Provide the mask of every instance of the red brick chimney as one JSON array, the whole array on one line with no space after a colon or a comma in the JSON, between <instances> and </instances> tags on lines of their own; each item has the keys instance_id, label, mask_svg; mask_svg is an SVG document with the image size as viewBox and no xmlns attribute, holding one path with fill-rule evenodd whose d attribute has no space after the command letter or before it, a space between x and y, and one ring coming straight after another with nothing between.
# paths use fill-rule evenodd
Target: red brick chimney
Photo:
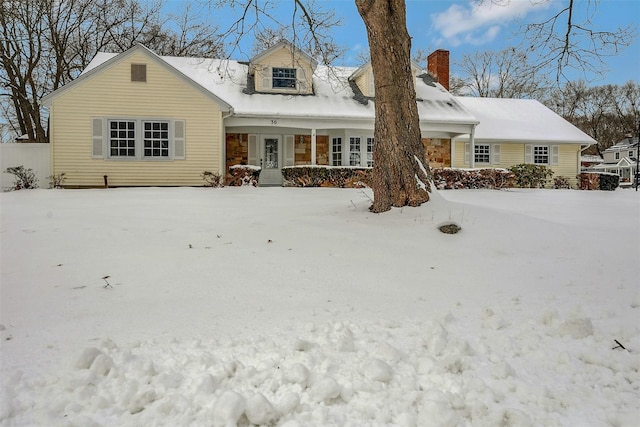
<instances>
[{"instance_id":1,"label":"red brick chimney","mask_svg":"<svg viewBox=\"0 0 640 427\"><path fill-rule=\"evenodd\" d=\"M427 59L427 70L435 77L436 81L442 85L447 90L449 90L449 50L438 49L430 54Z\"/></svg>"}]
</instances>

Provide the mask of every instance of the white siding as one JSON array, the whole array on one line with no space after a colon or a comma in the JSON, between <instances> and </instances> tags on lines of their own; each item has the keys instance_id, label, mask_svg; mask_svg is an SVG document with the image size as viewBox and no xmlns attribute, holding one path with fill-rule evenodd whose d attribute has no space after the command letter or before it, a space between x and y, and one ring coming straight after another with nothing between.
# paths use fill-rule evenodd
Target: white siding
<instances>
[{"instance_id":1,"label":"white siding","mask_svg":"<svg viewBox=\"0 0 640 427\"><path fill-rule=\"evenodd\" d=\"M51 168L50 164L51 158L50 151L51 145L44 143L4 143L0 145L0 165L2 173L1 184L2 191L12 187L14 183L14 175L5 173L5 170L10 167L24 166L27 169L32 169L38 179L39 188L49 188L49 180L48 178L51 174Z\"/></svg>"}]
</instances>

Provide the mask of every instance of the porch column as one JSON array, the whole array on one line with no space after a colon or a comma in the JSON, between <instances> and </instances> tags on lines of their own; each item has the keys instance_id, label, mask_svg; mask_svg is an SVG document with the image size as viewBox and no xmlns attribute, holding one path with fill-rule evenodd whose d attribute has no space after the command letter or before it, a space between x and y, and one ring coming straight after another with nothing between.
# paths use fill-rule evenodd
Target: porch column
<instances>
[{"instance_id":1,"label":"porch column","mask_svg":"<svg viewBox=\"0 0 640 427\"><path fill-rule=\"evenodd\" d=\"M470 136L470 154L469 152L470 159L469 157L470 168L475 168L475 142L474 138L476 125L472 125Z\"/></svg>"},{"instance_id":2,"label":"porch column","mask_svg":"<svg viewBox=\"0 0 640 427\"><path fill-rule=\"evenodd\" d=\"M314 128L315 129L311 129L311 163L312 165L316 165L316 129Z\"/></svg>"}]
</instances>

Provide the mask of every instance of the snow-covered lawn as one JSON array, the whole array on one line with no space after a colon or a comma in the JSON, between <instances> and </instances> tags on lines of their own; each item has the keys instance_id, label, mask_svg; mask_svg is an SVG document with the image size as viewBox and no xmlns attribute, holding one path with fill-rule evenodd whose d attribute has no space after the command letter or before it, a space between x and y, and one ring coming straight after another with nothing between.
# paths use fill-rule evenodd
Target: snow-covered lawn
<instances>
[{"instance_id":1,"label":"snow-covered lawn","mask_svg":"<svg viewBox=\"0 0 640 427\"><path fill-rule=\"evenodd\" d=\"M370 192L358 190L276 188L151 188L97 190L33 190L1 194L1 426L251 426L635 426L640 418L640 195L634 191L594 192L565 190L451 191L435 193L431 202L419 208L395 209L379 216L368 212ZM453 221L463 228L457 235L442 234L436 226Z\"/></svg>"}]
</instances>

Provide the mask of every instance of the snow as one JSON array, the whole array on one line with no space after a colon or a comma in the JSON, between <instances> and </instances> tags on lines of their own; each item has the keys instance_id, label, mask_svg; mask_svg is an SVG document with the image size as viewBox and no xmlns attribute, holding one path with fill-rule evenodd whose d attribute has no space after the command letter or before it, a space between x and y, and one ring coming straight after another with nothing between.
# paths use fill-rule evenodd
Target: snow
<instances>
[{"instance_id":1,"label":"snow","mask_svg":"<svg viewBox=\"0 0 640 427\"><path fill-rule=\"evenodd\" d=\"M478 119L479 123L474 132L474 139L478 142L492 142L501 141L508 142L551 143L571 143L585 145L592 145L597 143L594 139L538 101L533 99L522 99L466 97L459 96L455 98ZM461 140L468 140L470 136L466 135ZM531 136L535 134L535 141Z\"/></svg>"},{"instance_id":2,"label":"snow","mask_svg":"<svg viewBox=\"0 0 640 427\"><path fill-rule=\"evenodd\" d=\"M640 417L640 273L637 260L640 231L640 199L635 191L515 190L434 190L428 203L418 208L395 209L380 215L369 213L370 190L227 187L220 189L207 188L59 190L29 190L1 194L0 334L2 391L0 413L1 426L135 426L146 425L241 426L258 425L289 426L636 426ZM456 235L442 234L436 228L446 222L463 227Z\"/></svg>"},{"instance_id":3,"label":"snow","mask_svg":"<svg viewBox=\"0 0 640 427\"><path fill-rule=\"evenodd\" d=\"M239 118L241 124L246 117L272 118L277 117L310 120L314 120L317 126L334 128L338 126L336 120L348 120L352 127L354 119L362 126L372 129L375 114L373 101L364 106L354 99L354 94L348 83L348 77L358 69L354 67L336 67L318 66L314 71L313 80L314 96L302 96L253 93L249 95L244 93L247 83L248 65L234 60L226 60L206 58L158 56L140 45L131 49L141 49L159 60L163 61L206 90L233 107L233 116L227 119L228 126L242 125L234 122L234 118ZM419 100L418 107L424 126L429 127L435 123L441 125L434 128L441 132L442 123L469 124L477 124L477 119L452 95L439 84L427 85L419 77L416 81L416 95ZM81 74L81 78L85 78L109 61L113 60L118 54L99 52Z\"/></svg>"}]
</instances>

